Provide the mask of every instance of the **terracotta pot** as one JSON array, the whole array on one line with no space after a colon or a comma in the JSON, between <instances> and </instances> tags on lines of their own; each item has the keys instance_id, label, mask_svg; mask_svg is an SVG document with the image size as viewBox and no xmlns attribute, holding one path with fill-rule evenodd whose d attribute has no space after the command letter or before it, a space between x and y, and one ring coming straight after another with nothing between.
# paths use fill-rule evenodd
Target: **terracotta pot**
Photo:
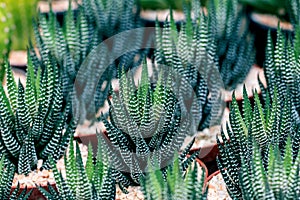
<instances>
[{"instance_id":1,"label":"terracotta pot","mask_svg":"<svg viewBox=\"0 0 300 200\"><path fill-rule=\"evenodd\" d=\"M268 31L270 30L271 35L274 45L276 42L277 29L278 21L279 19L272 15L260 14L252 11L248 13L248 18L250 22L249 25L249 29L254 35L254 44L256 51L256 63L261 67L263 67L265 59L265 51L267 43L267 39ZM293 28L291 24L286 22L281 22L281 27L283 34L287 35L291 35L295 33L293 33Z\"/></svg>"},{"instance_id":2,"label":"terracotta pot","mask_svg":"<svg viewBox=\"0 0 300 200\"><path fill-rule=\"evenodd\" d=\"M205 182L204 182L206 186L207 181L206 183L206 181L208 177L208 170L204 162L202 161L198 158L196 158L196 162L199 164L202 169L202 171L203 169L205 173L205 177L203 178L205 178Z\"/></svg>"},{"instance_id":3,"label":"terracotta pot","mask_svg":"<svg viewBox=\"0 0 300 200\"><path fill-rule=\"evenodd\" d=\"M98 141L97 135L95 134L79 134L78 136L74 136L74 140L87 146L90 144L92 145L93 149L93 154L96 155L97 155ZM103 134L104 134L107 136L106 130Z\"/></svg>"},{"instance_id":4,"label":"terracotta pot","mask_svg":"<svg viewBox=\"0 0 300 200\"><path fill-rule=\"evenodd\" d=\"M207 178L209 174L208 168L206 166L205 162L214 161L218 152L219 152L216 144L212 148L208 146L206 148L202 148L200 154L205 159L203 160L202 161L201 156L196 158L197 163L205 170L205 178ZM98 143L98 139L96 134L82 134L77 136L76 137L75 135L74 140L85 145L89 145L90 142L91 146L92 144L94 156L95 155L97 154ZM108 139L106 130L102 134ZM192 149L188 156L188 157L192 154L191 152L195 152L196 150L197 149L193 150ZM210 153L213 152L213 155Z\"/></svg>"},{"instance_id":5,"label":"terracotta pot","mask_svg":"<svg viewBox=\"0 0 300 200\"><path fill-rule=\"evenodd\" d=\"M200 149L199 155L197 156L199 160L203 161L207 168L208 172L207 171L208 176L213 173L217 170L218 170L216 160L217 155L219 154L219 150L217 145L216 143L214 144L205 146L201 148L197 148L193 149L191 149L189 153L190 155L194 153L195 151L199 151L199 149Z\"/></svg>"},{"instance_id":6,"label":"terracotta pot","mask_svg":"<svg viewBox=\"0 0 300 200\"><path fill-rule=\"evenodd\" d=\"M218 170L208 176L206 180L206 183L208 183L212 178L220 173L220 170Z\"/></svg>"},{"instance_id":7,"label":"terracotta pot","mask_svg":"<svg viewBox=\"0 0 300 200\"><path fill-rule=\"evenodd\" d=\"M60 25L62 25L69 6L69 1L67 0L61 0L57 1L52 1L52 8ZM38 6L38 7L43 15L48 16L48 14L50 10L48 1L39 1ZM72 8L75 19L76 18L79 12L77 3L74 1L72 1Z\"/></svg>"},{"instance_id":8,"label":"terracotta pot","mask_svg":"<svg viewBox=\"0 0 300 200\"><path fill-rule=\"evenodd\" d=\"M12 67L20 69L24 71L26 71L27 65L27 51L23 50L15 51L14 50L9 53L9 62Z\"/></svg>"},{"instance_id":9,"label":"terracotta pot","mask_svg":"<svg viewBox=\"0 0 300 200\"><path fill-rule=\"evenodd\" d=\"M189 153L190 155L194 153L195 151L199 151L200 148L200 151L198 157L200 159L205 163L208 162L215 160L217 155L219 154L219 150L217 144L215 143L216 144L209 145L199 148L191 149Z\"/></svg>"},{"instance_id":10,"label":"terracotta pot","mask_svg":"<svg viewBox=\"0 0 300 200\"><path fill-rule=\"evenodd\" d=\"M164 10L142 10L140 14L141 20L145 27L155 27L156 25L156 18L157 18L159 26L162 28L163 28L165 20L169 18L170 14L170 10L168 9ZM185 18L184 14L182 12L178 11L173 11L174 20L176 21L176 25L178 29L180 28L180 24L184 22Z\"/></svg>"},{"instance_id":11,"label":"terracotta pot","mask_svg":"<svg viewBox=\"0 0 300 200\"><path fill-rule=\"evenodd\" d=\"M29 198L29 200L47 200L47 198L43 196L43 195L39 190L37 187L27 187L27 194L31 189L32 191L32 192ZM56 184L51 184L51 185L57 192ZM20 187L19 193L20 193L25 189L24 187ZM48 186L43 186L41 187L48 191ZM17 188L15 187L14 186L11 190L11 193Z\"/></svg>"}]
</instances>

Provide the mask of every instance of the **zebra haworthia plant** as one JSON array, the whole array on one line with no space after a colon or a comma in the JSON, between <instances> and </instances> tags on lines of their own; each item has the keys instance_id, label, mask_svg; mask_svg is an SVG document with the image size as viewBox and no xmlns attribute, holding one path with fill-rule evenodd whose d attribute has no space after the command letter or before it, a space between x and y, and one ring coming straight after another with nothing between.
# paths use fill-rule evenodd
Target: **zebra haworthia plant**
<instances>
[{"instance_id":1,"label":"zebra haworthia plant","mask_svg":"<svg viewBox=\"0 0 300 200\"><path fill-rule=\"evenodd\" d=\"M123 186L135 185L139 183L140 177L144 175L147 169L156 162L165 175L166 167L172 163L174 152L178 151L182 144L185 137L191 129L190 124L190 115L183 113L171 85L172 81L171 76L168 72L160 74L156 85L150 84L146 65L143 65L142 76L138 88L136 88L132 77L129 77L123 72L120 79L120 88L119 95L112 93L112 102L109 101L110 107L110 121L102 118L110 141L103 142L109 151L109 155L112 167L114 167L118 173L118 177L122 175L126 177L116 179ZM190 144L180 156L180 160L185 169L187 163L194 159L195 155L187 159L185 157L192 144Z\"/></svg>"},{"instance_id":2,"label":"zebra haworthia plant","mask_svg":"<svg viewBox=\"0 0 300 200\"><path fill-rule=\"evenodd\" d=\"M219 1L213 0L209 2L208 9L208 27L210 35L211 42L215 44L216 50L215 59L217 60L220 73L226 89L235 89L237 85L242 83L245 79L251 67L254 63L254 49L253 40L250 35L248 30L248 26L247 22L243 21L243 13L239 9L238 4L238 0L229 0Z\"/></svg>"},{"instance_id":3,"label":"zebra haworthia plant","mask_svg":"<svg viewBox=\"0 0 300 200\"><path fill-rule=\"evenodd\" d=\"M53 62L58 64L62 78L64 96L67 97L73 89L74 83L76 78L78 86L84 90L75 95L75 102L80 106L79 111L79 123L83 123L85 119L93 120L99 108L103 106L108 94L109 86L110 81L117 76L118 63L126 69L139 65L142 59L135 59L138 55L143 54L147 51L141 49L143 33L142 29L135 29L140 27L139 17L139 10L133 0L128 1L110 0L83 0L81 5L79 5L78 13L75 17L70 5L62 27L61 27L51 9L48 17L42 14L39 15L38 20L34 27L35 33L35 38L38 49L38 53L42 57L39 59L32 45L31 52L32 60L36 68L40 67L44 68L45 61ZM135 38L130 47L132 51L126 53L128 45L128 34L126 36L117 34L134 29L131 33L130 38ZM85 69L83 76L77 76L81 67ZM103 52L99 50L98 47L106 46ZM102 42L107 39L110 39L108 43Z\"/></svg>"},{"instance_id":4,"label":"zebra haworthia plant","mask_svg":"<svg viewBox=\"0 0 300 200\"><path fill-rule=\"evenodd\" d=\"M162 31L157 23L156 28L156 42L155 59L158 63L172 68L184 78L181 98L189 99L193 95L195 95L197 102L197 108L187 108L193 111L196 111L194 118L198 120L198 124L194 125L200 130L208 127L211 123L219 124L220 121L212 122L212 119L220 119L218 111L213 109L219 94L219 90L222 86L218 70L214 61L214 47L210 44L208 36L207 21L204 15L200 10L200 6L198 1L193 1L193 6L199 8L194 14L197 20L194 26L190 15L190 8L185 5L187 14L186 13L187 19L185 24L181 26L181 30L179 33L178 31L173 18L172 9L170 13L170 21L166 20ZM193 92L189 93L185 91L188 86L192 87Z\"/></svg>"},{"instance_id":5,"label":"zebra haworthia plant","mask_svg":"<svg viewBox=\"0 0 300 200\"><path fill-rule=\"evenodd\" d=\"M220 153L217 160L218 166L221 171L229 193L232 198L237 199L241 198L246 195L245 190L248 190L250 196L246 196L249 199L261 197L254 195L271 194L277 196L279 191L286 192L294 187L292 180L286 178L290 175L295 176L289 172L293 169L288 167L287 171L281 172L283 167L276 164L276 170L273 162L279 162L287 160L285 165L290 166L299 163L297 156L299 151L300 137L300 126L293 119L291 113L291 99L286 96L283 109L281 107L277 91L275 88L272 100L267 93L267 101L263 107L256 91L254 97L255 100L253 109L248 98L247 92L244 87L243 113L242 115L234 95L230 110L230 128L227 124L227 131L228 139L222 130L221 133L223 145L217 137L218 146ZM277 173L280 173L285 183L289 182L290 185L282 184L281 179ZM265 176L260 174L268 174L266 179L260 176ZM262 189L261 184L267 187Z\"/></svg>"},{"instance_id":6,"label":"zebra haworthia plant","mask_svg":"<svg viewBox=\"0 0 300 200\"><path fill-rule=\"evenodd\" d=\"M16 167L3 155L1 156L0 165L0 195L2 199L22 200L27 200L31 194L32 192L32 190L27 193L27 188L25 188L20 194L19 186L19 182L18 185L13 191L10 195L12 183L14 178Z\"/></svg>"},{"instance_id":7,"label":"zebra haworthia plant","mask_svg":"<svg viewBox=\"0 0 300 200\"><path fill-rule=\"evenodd\" d=\"M41 158L43 161L42 168L49 169L49 156L51 155L56 162L63 154L69 142L71 136L75 131L75 121L72 119L67 122L67 114L62 106L62 95L61 80L59 77L57 67L49 64L42 74L40 69L35 76L33 67L29 58L28 64L26 82L26 90L20 81L16 85L10 65L6 62L7 95L2 84L0 88L0 151L1 155L6 155L9 160L16 166L17 173L22 174L27 174L36 168L37 162Z\"/></svg>"},{"instance_id":8,"label":"zebra haworthia plant","mask_svg":"<svg viewBox=\"0 0 300 200\"><path fill-rule=\"evenodd\" d=\"M199 173L200 167L195 163L191 163L195 166L190 165L185 173L182 169L178 159L176 159L173 166L167 168L167 177L164 181L164 176L161 171L153 170L149 172L146 177L141 180L141 184L143 193L146 200L162 200L166 199L173 200L183 199L196 200L207 199L207 195L208 189L204 184L205 178L205 173L203 169L201 173L201 177L199 177Z\"/></svg>"},{"instance_id":9,"label":"zebra haworthia plant","mask_svg":"<svg viewBox=\"0 0 300 200\"><path fill-rule=\"evenodd\" d=\"M57 192L51 185L48 185L49 192L43 188L39 187L40 190L44 195L47 199L62 199L66 200L87 199L115 199L116 187L112 169L108 167L106 159L107 157L104 153L99 143L97 156L96 157L96 161L94 164L93 158L92 147L90 144L88 147L88 155L86 163L84 165L82 158L79 146L77 142L74 151L74 143L72 139L69 148L69 152L64 156L64 161L66 168L66 178L63 178L62 172L59 172L55 165L55 161L52 161L52 166L56 183L58 190Z\"/></svg>"},{"instance_id":10,"label":"zebra haworthia plant","mask_svg":"<svg viewBox=\"0 0 300 200\"><path fill-rule=\"evenodd\" d=\"M266 53L266 59L264 69L268 88L264 88L262 84L260 83L264 99L266 99L266 94L268 93L272 96L276 87L277 89L281 107L284 105L284 99L289 95L292 102L291 109L292 116L296 123L300 124L300 58L299 46L300 42L300 37L296 36L293 43L289 40L285 39L280 29L278 29L277 35L277 39L275 48L274 49L271 37L269 32ZM297 31L299 32L299 28Z\"/></svg>"},{"instance_id":11,"label":"zebra haworthia plant","mask_svg":"<svg viewBox=\"0 0 300 200\"><path fill-rule=\"evenodd\" d=\"M300 199L300 152L294 161L292 155L292 151L290 141L289 139L286 146L284 150L284 154L280 151L278 145L270 145L268 154L262 156L260 149L257 144L254 144L251 162L245 161L250 158L243 157L240 172L240 182L243 199L247 200L272 199L280 200L289 199ZM268 159L267 167L264 167L264 159Z\"/></svg>"}]
</instances>

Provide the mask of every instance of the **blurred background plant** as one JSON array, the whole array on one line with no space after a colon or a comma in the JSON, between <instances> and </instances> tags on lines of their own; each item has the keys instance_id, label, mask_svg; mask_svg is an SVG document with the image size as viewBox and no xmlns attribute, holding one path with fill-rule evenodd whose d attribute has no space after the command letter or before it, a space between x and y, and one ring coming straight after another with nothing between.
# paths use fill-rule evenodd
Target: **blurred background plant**
<instances>
[{"instance_id":1,"label":"blurred background plant","mask_svg":"<svg viewBox=\"0 0 300 200\"><path fill-rule=\"evenodd\" d=\"M258 12L262 13L266 13L273 14L279 16L283 16L285 15L287 11L286 8L288 1L289 0L239 0L239 2L243 5L248 7Z\"/></svg>"},{"instance_id":2,"label":"blurred background plant","mask_svg":"<svg viewBox=\"0 0 300 200\"><path fill-rule=\"evenodd\" d=\"M295 25L300 21L299 19L300 3L298 0L239 0L239 1L246 9L247 10L252 10L252 11L264 14L269 14L277 16L280 20L289 22Z\"/></svg>"},{"instance_id":3,"label":"blurred background plant","mask_svg":"<svg viewBox=\"0 0 300 200\"><path fill-rule=\"evenodd\" d=\"M11 41L12 39L12 50L25 50L27 47L29 39L33 39L33 35L32 22L33 18L36 16L37 12L37 0L18 0L17 2L13 0L1 0L2 2L6 4L6 11L7 13L11 13L12 18L12 22L14 26L14 30L13 31Z\"/></svg>"},{"instance_id":4,"label":"blurred background plant","mask_svg":"<svg viewBox=\"0 0 300 200\"><path fill-rule=\"evenodd\" d=\"M13 27L11 13L7 12L6 8L7 8L6 4L2 2L0 4L0 55L0 81L2 82L4 75L5 71L3 66L2 65L4 59L8 54L10 50L11 44L11 37L10 39L12 29Z\"/></svg>"}]
</instances>

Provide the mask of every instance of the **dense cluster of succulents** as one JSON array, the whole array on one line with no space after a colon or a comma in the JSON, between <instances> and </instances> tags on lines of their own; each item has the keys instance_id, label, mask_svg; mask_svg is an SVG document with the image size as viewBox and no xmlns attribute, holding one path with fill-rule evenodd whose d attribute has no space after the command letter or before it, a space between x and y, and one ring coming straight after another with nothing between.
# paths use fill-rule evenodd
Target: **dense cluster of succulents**
<instances>
[{"instance_id":1,"label":"dense cluster of succulents","mask_svg":"<svg viewBox=\"0 0 300 200\"><path fill-rule=\"evenodd\" d=\"M299 44L300 38L296 38L293 45L289 40L285 39L280 30L278 30L277 41L274 49L270 34L268 37L268 41L266 51L266 59L264 69L267 82L267 88L264 88L262 84L261 85L262 93L265 100L267 94L270 94L270 97L272 97L276 88L278 92L278 96L280 100L280 105L283 107L287 96L290 96L291 101L291 114L293 119L296 123L300 124L300 74L299 59L300 53L297 44ZM268 102L265 103L268 104Z\"/></svg>"},{"instance_id":2,"label":"dense cluster of succulents","mask_svg":"<svg viewBox=\"0 0 300 200\"><path fill-rule=\"evenodd\" d=\"M121 185L126 187L130 185L139 184L140 177L143 177L147 169L157 162L159 167L165 175L167 167L172 163L174 152L178 151L181 146L186 135L190 134L191 129L190 122L190 115L183 112L172 88L172 77L171 73L160 73L159 78L155 86L150 83L146 65L143 65L142 76L138 88L136 88L132 76L129 77L123 72L120 78L120 85L119 96L115 93L112 94L113 103L109 102L110 106L110 122L103 118L107 133L110 142L101 142L106 144L112 167L114 167L119 174L123 174L123 178L118 180ZM181 163L185 168L189 162L195 158L195 155L187 159L185 157L192 144L192 142L180 156Z\"/></svg>"},{"instance_id":3,"label":"dense cluster of succulents","mask_svg":"<svg viewBox=\"0 0 300 200\"><path fill-rule=\"evenodd\" d=\"M276 199L280 200L287 199L299 199L300 195L300 187L299 183L300 177L300 154L293 160L292 155L290 140L288 140L283 155L278 146L279 145L270 145L268 154L262 156L258 145L254 145L252 155L251 162L247 163L247 158L243 157L240 175L240 180L241 188L243 199L247 200L254 199ZM264 167L265 162L262 162L266 159L268 160L267 167Z\"/></svg>"},{"instance_id":4,"label":"dense cluster of succulents","mask_svg":"<svg viewBox=\"0 0 300 200\"><path fill-rule=\"evenodd\" d=\"M251 67L254 63L254 57L255 59L253 40L248 30L248 26L247 22L243 18L243 14L238 6L238 0L234 0L216 1L214 0L209 2L208 9L208 28L211 35L211 42L215 43L216 50L215 59L217 60L220 73L226 89L235 89L237 85L242 83L245 79Z\"/></svg>"},{"instance_id":5,"label":"dense cluster of succulents","mask_svg":"<svg viewBox=\"0 0 300 200\"><path fill-rule=\"evenodd\" d=\"M227 186L229 194L233 198L237 198L248 197L245 199L260 199L261 195L267 195L279 196L278 191L282 190L283 195L293 195L292 190L298 185L292 181L299 179L299 161L300 127L293 119L291 113L291 100L286 98L283 109L281 109L279 98L275 89L270 107L267 102L263 107L256 92L254 97L255 101L253 110L246 91L244 88L243 115L240 110L234 95L230 110L230 126L226 128L228 139L223 131L221 133L223 144L217 139L220 155L217 160L219 169L220 169ZM290 166L282 173L282 165ZM283 185L282 179L291 181ZM280 173L282 177L278 177L278 173ZM267 186L261 189L262 185ZM274 180L274 176L279 178ZM271 99L268 94L268 99Z\"/></svg>"},{"instance_id":6,"label":"dense cluster of succulents","mask_svg":"<svg viewBox=\"0 0 300 200\"><path fill-rule=\"evenodd\" d=\"M107 166L106 156L103 154L103 150L99 145L95 163L93 160L92 146L88 146L88 157L86 162L84 165L78 143L76 143L76 147L74 151L74 145L72 140L69 146L69 151L67 156L65 154L64 161L66 168L66 178L64 179L61 172L59 172L54 161L51 162L58 191L57 191L50 185L48 186L49 192L43 188L39 187L40 190L47 199L66 199L70 200L83 199L114 199L116 191L115 181L113 175L113 170Z\"/></svg>"},{"instance_id":7,"label":"dense cluster of succulents","mask_svg":"<svg viewBox=\"0 0 300 200\"><path fill-rule=\"evenodd\" d=\"M38 21L34 27L35 31L35 36L39 54L41 58L40 60L32 46L31 53L34 58L33 61L36 67L44 66L45 60L57 63L61 71L64 91L64 95L68 96L73 87L78 71L82 65L90 66L84 70L85 75L78 80L78 84L84 88L84 91L76 95L80 109L79 122L82 123L86 119L93 119L99 108L103 106L109 90L108 84L113 78L117 76L117 66L122 65L126 69L139 65L141 59L135 59L138 54L146 51L141 50L143 32L141 29L132 31L135 33L130 36L137 38L135 43L132 43L132 51L124 53L128 41L126 38L119 36L114 37L110 42L111 44L101 43L105 40L119 33L140 27L139 17L139 10L133 0L128 1L106 0L108 1L96 0L83 0L77 15L75 17L70 5L66 16L62 28L51 9L48 17L42 14L39 15ZM104 52L99 52L96 47L100 44L107 47ZM94 54L84 63L89 53ZM98 81L96 74L102 74ZM106 55L99 57L99 54ZM115 55L116 60L112 59Z\"/></svg>"},{"instance_id":8,"label":"dense cluster of succulents","mask_svg":"<svg viewBox=\"0 0 300 200\"><path fill-rule=\"evenodd\" d=\"M168 167L167 172L167 177L166 181L161 171L157 171L153 170L147 176L141 180L141 184L143 193L146 200L158 200L171 199L169 200L185 199L194 200L207 199L208 188L204 185L205 175L204 171L201 172L201 177L199 177L199 171L200 167L195 163L191 163L195 166L190 166L184 174L180 164L178 159L176 159L172 167Z\"/></svg>"},{"instance_id":9,"label":"dense cluster of succulents","mask_svg":"<svg viewBox=\"0 0 300 200\"><path fill-rule=\"evenodd\" d=\"M6 9L0 2L0 53L0 80L6 77L6 86L0 84L0 197L7 199L28 199L32 192L26 189L20 192L20 184L11 192L11 187L15 173L27 175L37 168L38 159L43 161L41 169L53 169L56 189L49 184L47 189L39 187L40 192L48 199L115 199L117 183L124 193L129 186L141 186L145 199L206 199L208 191L204 171L200 176L198 165L194 161L199 151L187 156L195 140L190 143L177 155L186 137L213 125L219 125L223 114L221 99L222 89L234 89L243 82L254 61L253 39L248 30L248 24L244 19L244 12L237 2L243 2L268 10L259 0L210 0L205 10L199 0L176 1L162 0L158 3L182 9L186 19L179 27L175 22L172 11L162 30L156 22L155 48L150 79L147 63L142 64L141 77L137 82L133 74L126 74L129 70L141 65L148 48L151 41L146 41L140 18L140 5L148 2L141 0L82 0L76 12L71 9L71 0L61 25L51 7L48 14L39 13L31 31L29 18L23 15L33 16L37 0L15 2L4 0L10 7ZM300 31L300 0L277 1L269 0L269 4L277 8L285 8L294 27L294 39L286 39L279 29L275 48L269 33L266 51L265 72L267 88L259 81L262 93L262 99L255 90L252 105L244 86L242 109L233 94L228 123L216 140L220 153L217 158L217 164L226 184L229 195L234 199L300 199L300 191ZM92 120L100 119L107 130L98 135L98 153L94 156L90 144L86 164L83 161L78 143L73 141L77 123L83 123L85 119ZM15 81L7 56L12 43L11 36L13 25L17 27L13 39L15 49L22 48L34 31L37 49L29 42L26 84ZM98 118L97 113L107 99L110 111ZM65 175L56 168L56 163L64 154ZM112 81L115 77L119 79L119 91L112 91ZM14 15L13 20L8 12ZM275 13L281 15L276 8Z\"/></svg>"},{"instance_id":10,"label":"dense cluster of succulents","mask_svg":"<svg viewBox=\"0 0 300 200\"><path fill-rule=\"evenodd\" d=\"M49 169L49 156L52 155L54 160L58 160L63 155L71 136L75 131L75 123L73 119L67 119L67 113L64 109L62 103L61 80L59 76L57 67L49 64L42 74L40 70L35 74L31 63L29 59L27 71L26 90L20 81L16 85L10 66L7 62L6 65L7 95L2 85L0 85L0 151L0 155L6 155L9 160L16 166L16 171L20 174L28 174L31 170L36 169L37 161L42 158L43 164L42 168ZM66 131L64 132L65 127Z\"/></svg>"},{"instance_id":11,"label":"dense cluster of succulents","mask_svg":"<svg viewBox=\"0 0 300 200\"><path fill-rule=\"evenodd\" d=\"M185 87L192 87L191 93L183 92L187 89L183 88L181 98L191 98L195 95L197 103L196 108L186 108L196 111L194 118L197 119L199 124L198 129L201 130L211 125L211 119L218 119L221 115L215 110L213 108L214 103L218 100L218 90L222 87L222 83L218 82L221 79L216 75L220 74L217 71L216 64L213 59L214 55L214 47L210 44L208 35L207 22L203 15L203 13L198 11L195 15L197 16L197 25L193 26L191 16L187 14L186 24L181 26L181 30L179 33L174 21L172 11L170 12L170 21L165 21L165 22L162 32L158 25L156 27L156 42L155 59L159 64L164 65L173 69L183 78ZM193 0L194 6L200 9L200 4ZM187 13L192 12L187 8ZM209 97L210 93L214 96ZM219 124L218 120L214 123Z\"/></svg>"}]
</instances>

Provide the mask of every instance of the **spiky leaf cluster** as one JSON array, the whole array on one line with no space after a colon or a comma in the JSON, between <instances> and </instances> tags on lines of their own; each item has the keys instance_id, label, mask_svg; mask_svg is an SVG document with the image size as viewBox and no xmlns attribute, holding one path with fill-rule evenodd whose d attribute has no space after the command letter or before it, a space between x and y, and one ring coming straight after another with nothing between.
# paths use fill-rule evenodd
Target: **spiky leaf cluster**
<instances>
[{"instance_id":1,"label":"spiky leaf cluster","mask_svg":"<svg viewBox=\"0 0 300 200\"><path fill-rule=\"evenodd\" d=\"M104 102L107 97L109 88L106 82L110 83L111 79L117 76L117 69L118 63L127 69L135 66L139 64L141 60L135 60L136 55L145 53L146 51L141 50L143 32L140 28L131 35L135 38L135 42L131 44L132 51L126 53L128 39L118 35L106 43L101 43L106 39L116 34L136 28L140 27L138 17L139 13L133 0L128 1L110 0L105 1L99 0L83 0L82 5L78 5L78 14L75 16L71 8L71 4L69 4L69 8L62 26L58 22L52 10L51 9L47 17L43 14L39 14L38 20L34 27L36 45L38 48L38 53L31 47L31 54L33 62L36 68L40 67L45 68L45 62L54 62L59 66L62 79L64 96L67 97L72 89L78 72L81 66L85 65L86 69L84 71L86 77L80 78L79 83L84 84L87 82L78 98L79 104L83 104L79 118L81 124L86 119L94 119L98 109L104 105ZM107 47L104 52L98 52L96 47L100 44ZM90 56L84 64L87 57L92 51L95 56ZM95 74L102 75L98 80ZM92 93L93 97L87 96Z\"/></svg>"},{"instance_id":2,"label":"spiky leaf cluster","mask_svg":"<svg viewBox=\"0 0 300 200\"><path fill-rule=\"evenodd\" d=\"M7 62L5 66L6 70L7 90L7 95L2 84L0 88L0 149L1 155L5 154L10 161L16 166L18 174L27 174L36 168L37 161L43 159L43 164L42 168L49 169L49 155L53 156L55 161L59 159L63 154L69 142L71 136L75 131L75 125L74 120L67 121L67 114L64 109L62 103L61 80L59 77L57 67L49 64L42 74L40 69L35 76L33 67L29 59L26 81L26 90L20 81L16 85L11 68Z\"/></svg>"},{"instance_id":3,"label":"spiky leaf cluster","mask_svg":"<svg viewBox=\"0 0 300 200\"><path fill-rule=\"evenodd\" d=\"M141 184L143 193L146 200L162 200L166 199L173 200L183 199L196 200L207 199L207 194L208 188L204 185L205 177L205 173L203 169L201 173L201 177L199 177L199 171L200 167L195 163L191 163L195 166L190 165L187 170L184 174L178 159L176 159L172 167L168 167L167 172L167 178L165 182L164 177L161 171L157 170L153 170L149 172L146 177L141 180Z\"/></svg>"},{"instance_id":4,"label":"spiky leaf cluster","mask_svg":"<svg viewBox=\"0 0 300 200\"><path fill-rule=\"evenodd\" d=\"M171 83L172 83L171 75L161 73L155 87L150 83L147 70L146 65L143 65L142 76L141 81L136 89L132 76L129 77L123 72L120 79L120 88L119 95L112 93L112 104L110 101L110 121L107 121L104 117L103 121L110 141L106 142L106 146L109 151L110 158L112 165L119 173L120 178L117 177L118 182L122 185L126 187L130 185L139 184L140 177L143 176L147 168L157 162L160 168L165 173L166 167L172 163L174 152L178 151L182 144L185 137L191 129L190 122L190 116L181 112L179 103L172 89ZM186 161L185 157L191 144L180 158L184 167L194 156ZM121 173L127 178L121 178Z\"/></svg>"},{"instance_id":5,"label":"spiky leaf cluster","mask_svg":"<svg viewBox=\"0 0 300 200\"><path fill-rule=\"evenodd\" d=\"M239 10L238 5L238 0L227 0L219 1L213 0L209 2L208 9L208 24L211 40L214 44L215 42L216 50L215 59L217 60L220 73L226 89L234 89L237 85L242 83L245 79L250 69L254 62L254 56L255 58L253 40L249 33L248 29L248 25L243 18L243 13Z\"/></svg>"},{"instance_id":6,"label":"spiky leaf cluster","mask_svg":"<svg viewBox=\"0 0 300 200\"><path fill-rule=\"evenodd\" d=\"M0 192L1 198L6 199L19 200L23 200L21 199L27 200L31 194L32 192L32 190L27 193L27 188L25 188L19 195L19 184L18 182L17 189L16 187L10 195L13 179L15 174L16 168L4 155L1 156L0 165L0 184L1 184L0 188Z\"/></svg>"},{"instance_id":7,"label":"spiky leaf cluster","mask_svg":"<svg viewBox=\"0 0 300 200\"><path fill-rule=\"evenodd\" d=\"M270 34L268 36L268 40L266 50L266 59L264 69L266 79L268 88L264 88L262 84L260 84L261 86L263 96L266 102L270 100L267 99L267 93L272 97L276 88L277 88L279 98L281 107L283 107L287 97L290 97L291 101L291 114L294 121L298 124L300 124L300 70L299 37L296 36L293 43L285 38L280 29L278 29L277 36L276 46L274 48ZM299 32L299 30L296 31Z\"/></svg>"},{"instance_id":8,"label":"spiky leaf cluster","mask_svg":"<svg viewBox=\"0 0 300 200\"><path fill-rule=\"evenodd\" d=\"M274 93L273 100L268 96L269 101L263 107L256 91L254 97L255 100L253 109L245 89L244 87L244 96L242 113L240 110L234 95L230 110L230 128L228 124L226 130L228 137L226 135L222 130L221 133L223 145L217 137L218 147L220 151L217 161L230 195L233 199L238 199L243 197L243 191L252 187L249 179L241 180L240 174L250 170L254 161L262 160L262 164L257 166L263 171L267 171L268 167L271 167L270 160L271 148L275 149L275 146L283 159L286 154L292 161L287 162L295 162L299 151L300 137L300 127L296 124L291 115L291 100L287 98L282 108L280 105L276 89ZM256 143L262 157L255 156L252 160L253 153ZM256 178L255 173L259 173L256 168L249 176ZM286 150L286 145L289 137L290 139L290 149Z\"/></svg>"},{"instance_id":9,"label":"spiky leaf cluster","mask_svg":"<svg viewBox=\"0 0 300 200\"><path fill-rule=\"evenodd\" d=\"M184 80L181 97L186 99L191 98L192 95L195 95L197 100L197 107L192 108L186 107L189 109L199 112L193 117L198 120L199 125L198 129L201 130L209 126L212 118L218 118L218 113L211 109L217 98L215 95L218 95L218 90L222 85L218 76L219 74L214 61L214 48L211 44L208 35L207 19L205 17L202 11L200 13L200 6L198 1L193 1L193 5L198 9L195 13L197 20L193 26L191 15L191 8L186 5L185 10L187 18L186 23L181 25L181 32L178 31L174 21L172 11L170 13L170 21L166 20L162 31L158 25L156 25L156 41L155 60L160 64L165 65L174 69L182 76ZM192 87L192 92L188 93L186 90L187 87ZM212 96L208 97L210 93Z\"/></svg>"},{"instance_id":10,"label":"spiky leaf cluster","mask_svg":"<svg viewBox=\"0 0 300 200\"><path fill-rule=\"evenodd\" d=\"M70 143L68 157L66 153L64 158L64 162L66 167L66 177L64 178L62 173L58 171L52 159L52 166L56 183L58 190L57 192L51 185L48 185L49 192L40 186L39 189L47 199L68 200L84 199L88 200L95 199L114 199L116 190L115 181L113 174L113 170L107 166L105 159L106 157L100 144L98 146L98 152L96 158L96 162L93 161L93 154L92 147L93 146L89 145L88 150L88 157L84 166L81 154L78 143L76 143L75 150L74 149L73 139Z\"/></svg>"},{"instance_id":11,"label":"spiky leaf cluster","mask_svg":"<svg viewBox=\"0 0 300 200\"><path fill-rule=\"evenodd\" d=\"M291 199L300 199L300 153L293 161L292 155L292 151L290 141L288 139L286 147L284 150L284 154L281 152L278 145L270 145L268 154L262 156L258 145L254 144L252 155L250 162L247 161L248 158L244 157L242 159L242 165L240 171L240 181L243 199L248 200L257 199L274 199L278 200ZM267 167L264 166L263 160L267 158L268 162Z\"/></svg>"}]
</instances>

